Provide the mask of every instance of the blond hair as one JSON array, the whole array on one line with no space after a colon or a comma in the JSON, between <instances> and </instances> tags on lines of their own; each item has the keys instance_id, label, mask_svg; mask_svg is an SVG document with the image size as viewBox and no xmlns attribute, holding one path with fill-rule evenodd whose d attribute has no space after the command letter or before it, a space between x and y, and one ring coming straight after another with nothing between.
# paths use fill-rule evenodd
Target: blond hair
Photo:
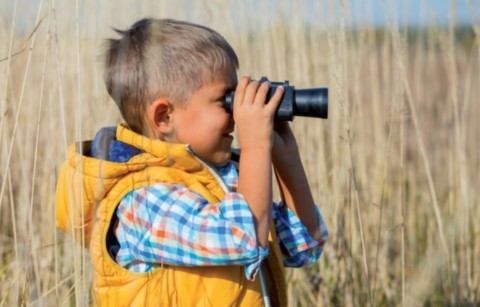
<instances>
[{"instance_id":1,"label":"blond hair","mask_svg":"<svg viewBox=\"0 0 480 307\"><path fill-rule=\"evenodd\" d=\"M122 36L118 39L108 39L107 44L107 49L105 53L105 69L104 78L108 92L118 106L123 117L132 130L138 133L143 133L144 117L148 104L161 97L167 97L173 104L184 103L190 98L191 94L218 73L234 74L238 66L238 59L233 49L221 35L209 28L187 22L168 19L143 19L133 24L127 31L114 30Z\"/></svg>"}]
</instances>

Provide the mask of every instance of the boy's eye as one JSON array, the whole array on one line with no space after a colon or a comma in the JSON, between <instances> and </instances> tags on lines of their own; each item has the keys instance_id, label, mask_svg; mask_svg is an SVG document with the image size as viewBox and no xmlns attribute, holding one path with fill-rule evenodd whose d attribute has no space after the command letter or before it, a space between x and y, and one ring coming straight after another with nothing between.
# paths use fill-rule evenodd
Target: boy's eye
<instances>
[{"instance_id":1,"label":"boy's eye","mask_svg":"<svg viewBox=\"0 0 480 307\"><path fill-rule=\"evenodd\" d=\"M222 105L225 104L226 96L223 96L221 97L217 99L216 98L216 102L222 104Z\"/></svg>"}]
</instances>

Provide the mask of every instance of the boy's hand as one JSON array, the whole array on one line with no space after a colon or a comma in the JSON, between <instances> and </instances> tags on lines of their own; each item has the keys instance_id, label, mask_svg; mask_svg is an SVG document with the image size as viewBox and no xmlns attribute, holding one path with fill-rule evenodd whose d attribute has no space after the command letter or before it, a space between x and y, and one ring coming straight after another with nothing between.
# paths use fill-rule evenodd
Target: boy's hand
<instances>
[{"instance_id":1,"label":"boy's hand","mask_svg":"<svg viewBox=\"0 0 480 307\"><path fill-rule=\"evenodd\" d=\"M257 81L251 82L250 77L242 77L235 92L233 117L237 127L239 140L242 150L239 166L240 172L237 192L244 196L254 217L257 239L260 246L264 248L268 247L268 237L270 221L272 216L272 187L271 156L274 115L283 93L283 88L279 86L270 101L266 104L266 98L270 84L265 82L260 85Z\"/></svg>"},{"instance_id":2,"label":"boy's hand","mask_svg":"<svg viewBox=\"0 0 480 307\"><path fill-rule=\"evenodd\" d=\"M278 87L271 100L266 103L266 98L270 85L267 81L261 84L257 81L251 81L250 77L242 77L235 91L233 116L237 127L239 140L242 150L254 148L266 149L270 150L272 145L273 123L274 114L281 100L283 93L283 87Z\"/></svg>"}]
</instances>

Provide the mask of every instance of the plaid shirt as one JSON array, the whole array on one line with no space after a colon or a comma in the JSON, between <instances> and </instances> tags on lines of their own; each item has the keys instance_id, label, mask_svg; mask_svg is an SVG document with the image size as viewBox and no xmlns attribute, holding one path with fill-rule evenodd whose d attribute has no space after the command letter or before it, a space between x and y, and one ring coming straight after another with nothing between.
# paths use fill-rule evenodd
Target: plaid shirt
<instances>
[{"instance_id":1,"label":"plaid shirt","mask_svg":"<svg viewBox=\"0 0 480 307\"><path fill-rule=\"evenodd\" d=\"M253 280L262 260L268 255L268 249L261 248L257 242L253 216L243 195L233 192L227 193L222 201L216 204L211 204L198 194L183 186L164 183L159 183L152 186L135 190L126 195L120 203L116 213L119 220L115 233L120 245L116 258L120 265L134 272L146 272L165 264L184 266L244 265L247 278ZM298 267L315 262L323 251L323 246L328 236L321 214L316 207L319 224L319 230L322 235L319 241L313 240L304 225L282 202L273 204L273 219L277 232L277 239L284 257L284 266ZM235 191L238 180L238 174L232 163L216 169L231 191Z\"/></svg>"}]
</instances>

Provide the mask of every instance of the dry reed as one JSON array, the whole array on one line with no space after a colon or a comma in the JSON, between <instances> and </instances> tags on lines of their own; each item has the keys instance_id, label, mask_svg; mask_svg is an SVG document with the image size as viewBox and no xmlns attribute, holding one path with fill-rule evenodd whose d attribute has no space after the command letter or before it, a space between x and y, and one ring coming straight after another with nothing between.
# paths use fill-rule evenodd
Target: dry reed
<instances>
[{"instance_id":1,"label":"dry reed","mask_svg":"<svg viewBox=\"0 0 480 307\"><path fill-rule=\"evenodd\" d=\"M382 9L391 21L385 28L352 28L352 13L347 1L195 1L185 2L145 1L141 3L122 0L111 2L77 0L74 4L54 0L36 1L28 7L26 0L2 2L0 66L0 215L0 306L35 305L88 305L91 300L90 290L91 269L88 253L55 229L54 193L58 167L66 157L66 146L77 140L91 138L99 128L120 121L119 114L103 87L99 57L102 39L115 35L110 27L125 28L144 16L178 18L200 23L216 29L230 41L240 58L240 73L259 77L265 75L271 80L288 80L298 87L328 86L330 90L329 120L295 118L293 124L309 180L330 232L330 239L318 263L302 269L288 270L289 301L292 306L369 305L478 305L480 301L480 226L476 222L480 217L480 153L479 97L480 29L478 23L462 28L466 36L459 36L454 14L446 26L437 25L433 18L428 28L411 32L396 25L397 12L387 3ZM468 1L471 11L480 12L479 1ZM430 10L425 1L420 9Z\"/></svg>"}]
</instances>

